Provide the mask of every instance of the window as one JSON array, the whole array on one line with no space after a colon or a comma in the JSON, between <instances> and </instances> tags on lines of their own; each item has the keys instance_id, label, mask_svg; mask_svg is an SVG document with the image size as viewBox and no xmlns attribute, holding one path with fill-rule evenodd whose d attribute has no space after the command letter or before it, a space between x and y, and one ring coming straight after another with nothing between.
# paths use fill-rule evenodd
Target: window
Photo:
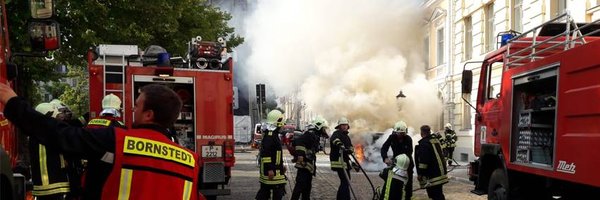
<instances>
[{"instance_id":1,"label":"window","mask_svg":"<svg viewBox=\"0 0 600 200\"><path fill-rule=\"evenodd\" d=\"M523 4L522 0L513 0L513 19L512 30L519 32L523 32L523 19L522 21L523 13Z\"/></svg>"},{"instance_id":2,"label":"window","mask_svg":"<svg viewBox=\"0 0 600 200\"><path fill-rule=\"evenodd\" d=\"M424 55L425 65L425 69L429 69L430 66L429 61L430 56L429 55L429 36L426 36L424 40Z\"/></svg>"},{"instance_id":3,"label":"window","mask_svg":"<svg viewBox=\"0 0 600 200\"><path fill-rule=\"evenodd\" d=\"M500 62L495 62L488 65L486 70L487 72L487 79L486 83L488 90L487 88L486 95L487 99L494 99L498 98L501 92L500 90L502 74L502 63Z\"/></svg>"},{"instance_id":4,"label":"window","mask_svg":"<svg viewBox=\"0 0 600 200\"><path fill-rule=\"evenodd\" d=\"M495 49L496 43L496 37L494 29L494 4L492 3L487 5L486 4L485 11L484 9L486 19L485 24L486 45L486 51L491 51Z\"/></svg>"},{"instance_id":5,"label":"window","mask_svg":"<svg viewBox=\"0 0 600 200\"><path fill-rule=\"evenodd\" d=\"M567 0L555 0L551 1L551 9L553 12L553 17L555 17L562 14L566 11L567 5Z\"/></svg>"},{"instance_id":6,"label":"window","mask_svg":"<svg viewBox=\"0 0 600 200\"><path fill-rule=\"evenodd\" d=\"M441 28L437 30L437 49L436 47L437 55L437 63L435 64L439 65L444 64L444 28Z\"/></svg>"},{"instance_id":7,"label":"window","mask_svg":"<svg viewBox=\"0 0 600 200\"><path fill-rule=\"evenodd\" d=\"M473 39L472 31L472 27L471 16L464 18L465 31L464 44L464 56L465 60L468 60L472 58L472 49L473 51L472 42L472 37Z\"/></svg>"}]
</instances>

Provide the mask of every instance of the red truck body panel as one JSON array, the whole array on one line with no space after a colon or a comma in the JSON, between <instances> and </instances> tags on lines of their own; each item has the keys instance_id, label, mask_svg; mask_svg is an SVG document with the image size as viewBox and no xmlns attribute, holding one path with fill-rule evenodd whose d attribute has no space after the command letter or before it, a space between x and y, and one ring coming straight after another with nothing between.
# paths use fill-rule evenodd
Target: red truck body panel
<instances>
[{"instance_id":1,"label":"red truck body panel","mask_svg":"<svg viewBox=\"0 0 600 200\"><path fill-rule=\"evenodd\" d=\"M482 144L499 144L502 149L502 154L511 156L504 156L504 164L509 169L531 174L599 187L600 187L600 174L596 171L600 163L600 149L594 146L600 143L600 105L596 101L600 100L600 42L593 37L586 37L587 44L579 45L567 50L560 48L550 51L539 60L523 62L521 66L507 66L507 48L510 44L510 51L515 52L528 46L520 43L511 43L487 55L481 70L476 106L479 113L475 118L475 154L480 157ZM542 71L548 71L556 68L556 105L554 129L554 147L551 152L552 158L548 166L539 166L517 162L512 158L515 143L521 140L512 138L517 122L513 109L516 101L521 101L520 96L514 96L515 82L520 78ZM500 98L490 99L486 98L485 90L488 71L485 66L494 62L503 62L500 94ZM536 37L541 41L550 37ZM533 38L522 38L521 41L530 40ZM523 55L531 53L525 51ZM554 87L552 84L545 87ZM533 76L526 80L532 80Z\"/></svg>"}]
</instances>

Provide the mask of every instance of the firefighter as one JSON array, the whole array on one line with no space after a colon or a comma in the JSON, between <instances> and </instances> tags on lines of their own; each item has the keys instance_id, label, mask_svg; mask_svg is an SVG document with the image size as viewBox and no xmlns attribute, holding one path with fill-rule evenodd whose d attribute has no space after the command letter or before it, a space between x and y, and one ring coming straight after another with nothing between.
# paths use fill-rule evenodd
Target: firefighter
<instances>
[{"instance_id":1,"label":"firefighter","mask_svg":"<svg viewBox=\"0 0 600 200\"><path fill-rule=\"evenodd\" d=\"M445 156L447 159L448 165L451 166L452 166L452 161L454 161L453 157L453 153L455 149L456 145L457 138L456 134L454 130L452 130L452 125L449 123L448 122L445 126L445 140L444 138L445 144Z\"/></svg>"},{"instance_id":2,"label":"firefighter","mask_svg":"<svg viewBox=\"0 0 600 200\"><path fill-rule=\"evenodd\" d=\"M419 183L421 188L425 188L430 199L437 200L443 200L445 199L442 185L448 183L447 173L441 146L439 141L432 136L430 128L428 125L422 125L420 129L422 138L419 142L415 149L415 158Z\"/></svg>"},{"instance_id":3,"label":"firefighter","mask_svg":"<svg viewBox=\"0 0 600 200\"><path fill-rule=\"evenodd\" d=\"M33 186L32 194L38 199L43 200L60 200L65 199L70 190L69 180L66 162L63 155L59 151L57 146L49 146L43 145L38 137L29 137L29 145L31 156L31 166ZM52 103L42 103L35 107L36 111L46 116L54 118L65 118ZM35 133L27 133L30 134L35 135ZM44 134L43 130L40 134Z\"/></svg>"},{"instance_id":4,"label":"firefighter","mask_svg":"<svg viewBox=\"0 0 600 200\"><path fill-rule=\"evenodd\" d=\"M322 119L318 118L312 121L312 123L307 126L307 130L295 142L295 151L296 161L295 168L297 168L296 184L293 190L291 200L298 200L301 195L303 200L309 200L312 186L312 180L316 173L316 154L319 150L320 142L320 136L323 130L322 129L325 123Z\"/></svg>"},{"instance_id":5,"label":"firefighter","mask_svg":"<svg viewBox=\"0 0 600 200\"><path fill-rule=\"evenodd\" d=\"M399 121L394 125L392 133L385 142L382 146L381 151L381 155L384 161L388 166L393 164L392 159L388 158L388 151L391 146L393 153L393 159L400 155L406 155L410 161L408 169L408 182L404 184L410 189L405 192L406 199L411 199L412 195L412 187L414 162L412 158L413 149L413 145L412 138L407 135L407 127L406 123L402 121Z\"/></svg>"},{"instance_id":6,"label":"firefighter","mask_svg":"<svg viewBox=\"0 0 600 200\"><path fill-rule=\"evenodd\" d=\"M99 117L89 121L86 127L89 128L114 127L114 126L122 128L126 128L122 122L117 119L121 117L121 101L117 95L111 94L105 96L102 101L102 110Z\"/></svg>"},{"instance_id":7,"label":"firefighter","mask_svg":"<svg viewBox=\"0 0 600 200\"><path fill-rule=\"evenodd\" d=\"M267 118L267 122L261 126L263 137L261 144L260 155L260 188L256 195L255 199L260 200L266 200L270 199L275 200L281 200L285 193L285 185L287 181L285 175L286 169L283 164L282 151L282 144L280 140L279 134L281 134L281 128L283 125L283 114L278 110L273 110L268 113Z\"/></svg>"},{"instance_id":8,"label":"firefighter","mask_svg":"<svg viewBox=\"0 0 600 200\"><path fill-rule=\"evenodd\" d=\"M74 199L79 198L82 194L82 188L81 177L83 176L84 166L84 162L82 158L67 154L63 157L66 161L68 176L69 176L70 190L71 190L67 197L69 199ZM80 127L84 127L87 120L82 116L77 119L72 119L73 114L69 107L61 101L57 99L52 99L54 100L48 102L57 108L59 112L58 118L57 119L64 122L72 126Z\"/></svg>"},{"instance_id":9,"label":"firefighter","mask_svg":"<svg viewBox=\"0 0 600 200\"><path fill-rule=\"evenodd\" d=\"M0 82L0 101L4 106L4 114L15 126L34 137L39 139L42 144L59 148L62 153L110 164L110 169L99 171L89 171L89 173L98 173L95 179L87 179L82 199L197 199L199 195L196 191L198 187L198 158L195 153L170 141L166 135L167 130L177 119L181 106L181 101L175 92L165 86L154 84L146 85L140 89L141 93L136 100L133 115L134 123L131 129L127 130L113 127L100 129L88 129L71 126L36 112L29 107L24 99L18 97L12 89Z\"/></svg>"},{"instance_id":10,"label":"firefighter","mask_svg":"<svg viewBox=\"0 0 600 200\"><path fill-rule=\"evenodd\" d=\"M124 124L117 119L121 116L120 112L121 108L121 100L115 95L111 93L111 94L105 96L102 101L102 110L99 117L92 119L87 123L86 128L90 129L94 129L111 127L126 128ZM85 180L95 180L99 178L98 175L110 173L111 166L109 163L103 162L99 160L89 160L84 166L84 171L82 174L82 184L84 187L89 184ZM95 172L101 172L99 173L89 173L90 171ZM109 170L107 171L101 171L103 170Z\"/></svg>"},{"instance_id":11,"label":"firefighter","mask_svg":"<svg viewBox=\"0 0 600 200\"><path fill-rule=\"evenodd\" d=\"M350 137L348 136L349 132L348 131L350 128L348 119L342 116L338 121L334 131L330 139L330 144L331 148L330 155L331 169L337 172L338 176L340 180L340 184L337 193L337 200L350 200L350 168L351 164L349 155L353 153L353 146Z\"/></svg>"},{"instance_id":12,"label":"firefighter","mask_svg":"<svg viewBox=\"0 0 600 200\"><path fill-rule=\"evenodd\" d=\"M409 187L407 183L410 182L408 170L409 166L412 161L406 154L401 154L397 156L396 155L394 164L384 169L379 175L385 182L382 188L379 199L382 200L406 200L411 198L406 195L408 191L412 191L412 188Z\"/></svg>"}]
</instances>

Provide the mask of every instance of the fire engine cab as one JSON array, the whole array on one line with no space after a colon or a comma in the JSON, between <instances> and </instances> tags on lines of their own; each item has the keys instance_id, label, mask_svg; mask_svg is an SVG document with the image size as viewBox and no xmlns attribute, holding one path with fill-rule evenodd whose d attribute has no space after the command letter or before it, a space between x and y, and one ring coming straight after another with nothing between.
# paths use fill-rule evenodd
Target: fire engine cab
<instances>
[{"instance_id":1,"label":"fire engine cab","mask_svg":"<svg viewBox=\"0 0 600 200\"><path fill-rule=\"evenodd\" d=\"M600 31L599 20L586 24L576 24L568 14L564 14L559 17L521 34L510 34L500 35L502 47L486 55L479 69L463 70L462 85L463 99L470 97L473 73L479 75L476 102L472 104L476 111L474 132L475 136L475 154L479 158L469 165L470 180L474 181L476 194L488 194L488 199L547 199L551 198L574 199L600 199L600 149L596 145L600 144L600 106L597 102L600 98L600 43Z\"/></svg>"},{"instance_id":2,"label":"fire engine cab","mask_svg":"<svg viewBox=\"0 0 600 200\"><path fill-rule=\"evenodd\" d=\"M231 169L234 165L233 110L233 60L226 50L225 40L221 39L217 42L208 42L202 41L201 37L196 37L190 42L187 58L173 58L160 46L151 46L142 51L135 45L100 45L88 52L90 107L90 117L94 118L100 114L102 97L111 93L120 97L123 102L122 120L128 127L132 126L134 101L138 97L140 88L149 84L161 84L172 88L181 98L183 105L180 115L175 124L171 129L177 143L198 153L200 166L199 189L204 196L212 197L220 195L230 195L230 190L225 188L231 176Z\"/></svg>"}]
</instances>

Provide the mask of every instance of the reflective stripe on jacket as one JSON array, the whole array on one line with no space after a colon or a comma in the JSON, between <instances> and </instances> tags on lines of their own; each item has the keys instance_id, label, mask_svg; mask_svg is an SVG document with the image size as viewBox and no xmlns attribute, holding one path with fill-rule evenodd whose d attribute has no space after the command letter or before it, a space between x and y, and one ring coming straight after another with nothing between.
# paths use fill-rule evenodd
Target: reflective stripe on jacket
<instances>
[{"instance_id":1,"label":"reflective stripe on jacket","mask_svg":"<svg viewBox=\"0 0 600 200\"><path fill-rule=\"evenodd\" d=\"M260 182L265 184L272 185L283 184L287 183L283 168L282 151L282 145L278 135L279 131L279 128L273 131L263 131L263 138L261 143L260 156ZM268 173L269 170L273 170L274 176L272 180L269 180Z\"/></svg>"},{"instance_id":2,"label":"reflective stripe on jacket","mask_svg":"<svg viewBox=\"0 0 600 200\"><path fill-rule=\"evenodd\" d=\"M341 152L340 146L343 146L346 150L352 151L353 147L350 139L347 132L339 131L341 130L335 130L330 139L330 144L331 148L330 153L330 164L332 170L341 169L348 169L350 164L350 158L349 154L345 152Z\"/></svg>"},{"instance_id":3,"label":"reflective stripe on jacket","mask_svg":"<svg viewBox=\"0 0 600 200\"><path fill-rule=\"evenodd\" d=\"M446 175L447 174L445 162L445 158L443 157L441 143L436 139L430 135L419 140L419 145L415 149L415 159L417 166L417 173L423 177L423 179L419 181L422 188L448 183L448 179Z\"/></svg>"},{"instance_id":4,"label":"reflective stripe on jacket","mask_svg":"<svg viewBox=\"0 0 600 200\"><path fill-rule=\"evenodd\" d=\"M48 147L39 143L37 139L33 138L30 138L31 168L32 173L33 189L32 194L35 196L44 196L56 194L62 194L70 192L70 190L66 166L66 162L62 154L58 153L56 149Z\"/></svg>"},{"instance_id":5,"label":"reflective stripe on jacket","mask_svg":"<svg viewBox=\"0 0 600 200\"><path fill-rule=\"evenodd\" d=\"M123 130L125 129L115 128L116 151L114 157L114 162L113 169L103 187L102 199L197 199L198 163L198 156L193 152L170 141L166 136L159 132L152 130L142 129Z\"/></svg>"}]
</instances>

